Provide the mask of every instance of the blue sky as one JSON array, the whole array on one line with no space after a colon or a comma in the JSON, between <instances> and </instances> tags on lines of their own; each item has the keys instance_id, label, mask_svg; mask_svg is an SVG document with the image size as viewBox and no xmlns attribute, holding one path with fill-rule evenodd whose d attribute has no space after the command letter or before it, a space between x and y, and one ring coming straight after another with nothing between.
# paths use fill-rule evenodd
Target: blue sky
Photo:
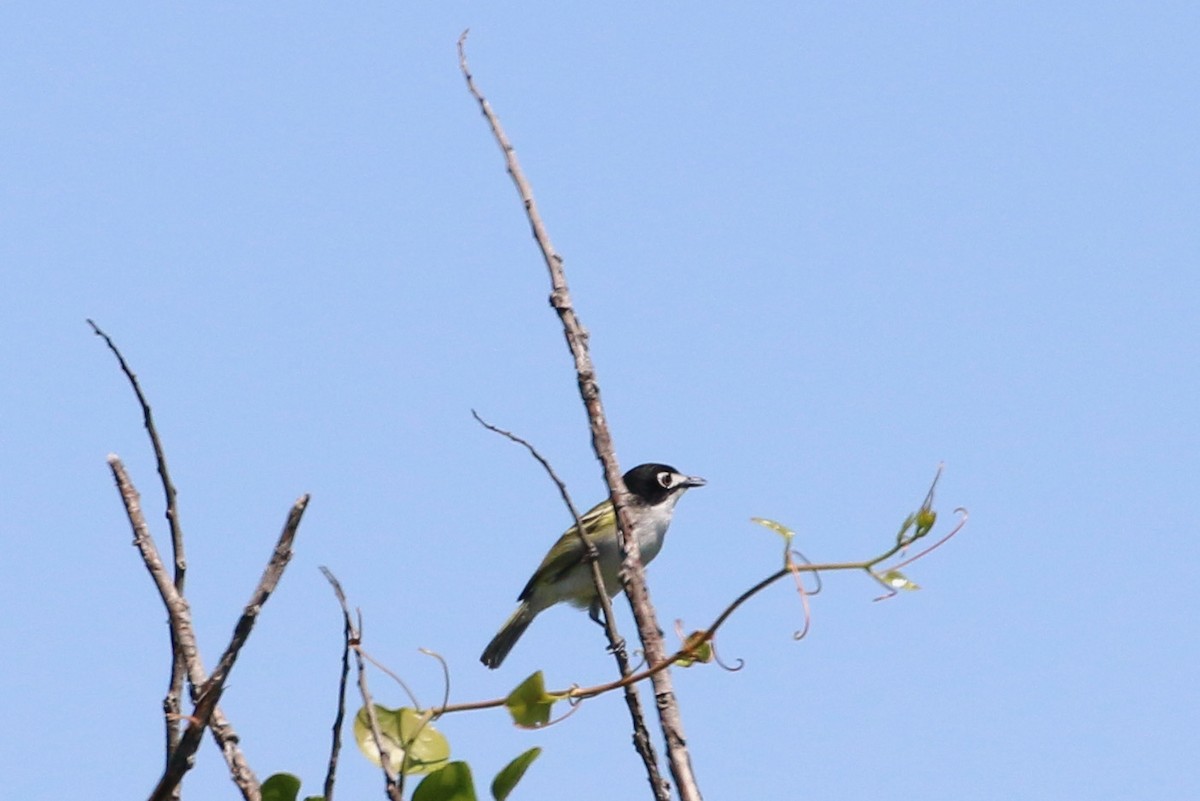
<instances>
[{"instance_id":1,"label":"blue sky","mask_svg":"<svg viewBox=\"0 0 1200 801\"><path fill-rule=\"evenodd\" d=\"M111 451L126 459L165 546L160 494L136 405L113 360L83 322L92 316L121 344L153 402L180 494L197 631L209 665L224 645L294 498L312 492L295 559L234 671L223 704L260 776L287 769L320 790L340 654L340 615L316 567L332 567L365 614L367 646L433 704L442 694L440 669L416 648L436 649L452 666L454 701L498 696L538 667L554 687L605 681L613 671L597 630L569 609L545 613L495 674L476 659L567 516L540 470L523 452L475 425L470 409L536 442L586 506L603 493L542 265L497 150L457 71L454 41L469 26L471 65L513 138L566 267L593 350L622 465L663 460L710 481L685 499L649 581L662 619L698 627L778 562L777 543L750 515L785 521L814 560L860 559L882 550L944 462L937 508L969 507L972 520L959 539L908 570L923 590L876 605L876 588L858 575L829 576L804 642L799 601L783 586L756 599L723 632L721 652L744 671L678 670L675 680L701 788L709 798L1065 799L1186 798L1200 790L1195 592L1200 378L1200 159L1197 154L1200 10L1187 3L760 3L752 7L445 3L432 10L371 2L357 6L42 2L0 8L0 391L3 705L11 797L142 797L157 779L167 651L163 611L136 553L104 460ZM441 727L481 781L529 746L544 746L518 797L638 798L646 789L616 697L591 701L566 723L539 734L514 730L499 712L447 718ZM237 798L214 748L206 741L185 797ZM353 752L344 756L340 798L381 798L378 773ZM375 677L381 702L400 705L401 692Z\"/></svg>"}]
</instances>

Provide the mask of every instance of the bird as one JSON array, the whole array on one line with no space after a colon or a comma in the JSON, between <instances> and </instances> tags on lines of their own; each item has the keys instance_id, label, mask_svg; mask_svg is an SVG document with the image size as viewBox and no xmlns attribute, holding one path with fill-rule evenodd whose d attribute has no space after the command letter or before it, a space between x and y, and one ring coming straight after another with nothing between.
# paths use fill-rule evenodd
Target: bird
<instances>
[{"instance_id":1,"label":"bird","mask_svg":"<svg viewBox=\"0 0 1200 801\"><path fill-rule=\"evenodd\" d=\"M554 605L565 601L578 608L588 608L591 619L599 623L600 602L590 566L576 526L571 526L546 554L518 597L520 604L483 651L480 661L490 669L497 669L516 643L539 613ZM688 489L706 485L705 479L683 474L670 465L646 462L624 473L623 480L629 495L628 508L632 515L642 563L649 564L660 551L677 502ZM611 599L622 590L616 516L610 499L598 504L580 517L585 533L597 549L605 592Z\"/></svg>"}]
</instances>

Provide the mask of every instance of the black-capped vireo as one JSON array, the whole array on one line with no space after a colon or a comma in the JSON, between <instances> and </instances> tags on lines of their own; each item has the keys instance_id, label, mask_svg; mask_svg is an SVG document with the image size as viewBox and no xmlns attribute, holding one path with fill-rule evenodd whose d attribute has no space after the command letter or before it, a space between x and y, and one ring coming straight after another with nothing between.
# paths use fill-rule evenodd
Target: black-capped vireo
<instances>
[{"instance_id":1,"label":"black-capped vireo","mask_svg":"<svg viewBox=\"0 0 1200 801\"><path fill-rule=\"evenodd\" d=\"M573 525L558 540L546 555L518 597L520 604L483 651L480 661L490 669L497 668L537 615L545 609L564 601L581 608L588 607L590 617L599 623L601 607L583 545ZM668 465L648 463L633 468L623 475L643 564L648 564L660 551L677 502L687 489L705 485L703 478L684 475ZM580 517L584 530L597 549L605 590L610 598L621 591L619 550L617 540L616 517L611 500L605 500Z\"/></svg>"}]
</instances>

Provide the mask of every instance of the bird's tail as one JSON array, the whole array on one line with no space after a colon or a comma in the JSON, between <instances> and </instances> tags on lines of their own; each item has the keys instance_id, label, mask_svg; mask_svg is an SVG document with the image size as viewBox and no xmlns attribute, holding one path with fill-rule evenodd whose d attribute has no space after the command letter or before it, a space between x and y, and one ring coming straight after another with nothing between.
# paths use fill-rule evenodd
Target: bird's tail
<instances>
[{"instance_id":1,"label":"bird's tail","mask_svg":"<svg viewBox=\"0 0 1200 801\"><path fill-rule=\"evenodd\" d=\"M481 656L481 662L490 669L498 668L518 640L529 626L536 616L537 612L533 610L527 602L523 602L503 625L499 631L486 647Z\"/></svg>"}]
</instances>

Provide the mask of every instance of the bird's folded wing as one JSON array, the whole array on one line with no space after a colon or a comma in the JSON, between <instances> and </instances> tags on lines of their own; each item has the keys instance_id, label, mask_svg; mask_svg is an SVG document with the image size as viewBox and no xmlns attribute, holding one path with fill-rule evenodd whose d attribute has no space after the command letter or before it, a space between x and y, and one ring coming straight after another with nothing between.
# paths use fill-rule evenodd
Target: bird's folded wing
<instances>
[{"instance_id":1,"label":"bird's folded wing","mask_svg":"<svg viewBox=\"0 0 1200 801\"><path fill-rule=\"evenodd\" d=\"M527 600L532 593L535 585L543 583L552 584L558 581L566 574L586 558L582 542L576 531L576 527L572 526L558 540L546 555L517 599L521 601ZM606 528L615 527L615 518L610 501L604 501L591 509L581 517L585 533L592 537Z\"/></svg>"}]
</instances>

